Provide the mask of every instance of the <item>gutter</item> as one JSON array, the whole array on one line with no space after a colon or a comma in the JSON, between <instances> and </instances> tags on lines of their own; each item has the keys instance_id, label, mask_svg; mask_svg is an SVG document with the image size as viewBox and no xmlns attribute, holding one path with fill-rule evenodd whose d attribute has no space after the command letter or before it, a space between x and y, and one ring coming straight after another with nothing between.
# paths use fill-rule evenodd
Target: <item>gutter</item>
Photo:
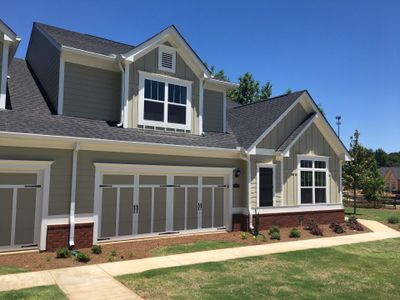
<instances>
[{"instance_id":1,"label":"gutter","mask_svg":"<svg viewBox=\"0 0 400 300\"><path fill-rule=\"evenodd\" d=\"M71 191L70 212L70 217L69 215L70 222L69 247L73 248L75 245L74 241L75 233L75 213L76 193L77 171L77 166L78 152L80 148L80 144L76 142L76 144L73 151L72 170L71 185Z\"/></svg>"}]
</instances>

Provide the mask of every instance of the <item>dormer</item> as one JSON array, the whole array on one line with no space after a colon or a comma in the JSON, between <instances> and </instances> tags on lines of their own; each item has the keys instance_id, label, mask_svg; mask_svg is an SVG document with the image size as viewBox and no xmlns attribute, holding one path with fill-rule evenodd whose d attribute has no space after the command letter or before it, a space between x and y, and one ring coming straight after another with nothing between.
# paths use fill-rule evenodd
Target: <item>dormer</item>
<instances>
[{"instance_id":1,"label":"dormer","mask_svg":"<svg viewBox=\"0 0 400 300\"><path fill-rule=\"evenodd\" d=\"M14 31L9 27L0 19L0 109L5 109L6 107L7 83L8 67L12 60L19 45L20 39Z\"/></svg>"}]
</instances>

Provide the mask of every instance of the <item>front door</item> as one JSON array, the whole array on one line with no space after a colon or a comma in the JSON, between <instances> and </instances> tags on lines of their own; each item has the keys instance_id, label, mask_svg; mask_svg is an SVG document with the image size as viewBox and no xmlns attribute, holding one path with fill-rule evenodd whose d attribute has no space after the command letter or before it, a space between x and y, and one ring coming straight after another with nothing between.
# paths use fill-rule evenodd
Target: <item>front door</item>
<instances>
[{"instance_id":1,"label":"front door","mask_svg":"<svg viewBox=\"0 0 400 300\"><path fill-rule=\"evenodd\" d=\"M259 205L260 207L264 207L273 206L274 188L274 183L273 176L274 176L272 167L260 167L259 170Z\"/></svg>"}]
</instances>

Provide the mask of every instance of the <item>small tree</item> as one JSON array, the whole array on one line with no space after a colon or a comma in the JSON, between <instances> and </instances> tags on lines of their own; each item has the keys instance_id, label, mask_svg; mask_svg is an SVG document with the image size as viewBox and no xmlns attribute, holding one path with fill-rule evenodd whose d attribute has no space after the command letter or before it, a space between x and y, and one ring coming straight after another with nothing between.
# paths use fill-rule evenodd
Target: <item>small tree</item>
<instances>
[{"instance_id":1,"label":"small tree","mask_svg":"<svg viewBox=\"0 0 400 300\"><path fill-rule=\"evenodd\" d=\"M255 102L259 100L260 93L260 89L259 82L254 79L251 73L247 72L245 74L239 77L239 85L236 89L232 90L228 93L228 97L232 100L240 104L249 104Z\"/></svg>"},{"instance_id":2,"label":"small tree","mask_svg":"<svg viewBox=\"0 0 400 300\"><path fill-rule=\"evenodd\" d=\"M360 134L358 130L355 130L353 137L351 137L350 150L350 155L352 156L352 160L347 162L343 165L343 175L344 183L345 187L353 191L353 197L354 201L353 205L354 209L353 213L356 214L357 204L357 190L361 189L366 181L371 163L373 162L373 158L368 150L359 143L359 138Z\"/></svg>"},{"instance_id":3,"label":"small tree","mask_svg":"<svg viewBox=\"0 0 400 300\"><path fill-rule=\"evenodd\" d=\"M225 73L224 69L217 71L216 70L215 66L212 65L210 68L211 73L213 77L213 78L226 81L229 81L229 79L227 75Z\"/></svg>"},{"instance_id":4,"label":"small tree","mask_svg":"<svg viewBox=\"0 0 400 300\"><path fill-rule=\"evenodd\" d=\"M371 164L363 185L363 191L366 197L369 202L373 201L374 205L374 208L376 208L376 204L385 188L385 183L384 179L380 173L378 169L376 160L373 158L371 162Z\"/></svg>"},{"instance_id":5,"label":"small tree","mask_svg":"<svg viewBox=\"0 0 400 300\"><path fill-rule=\"evenodd\" d=\"M269 80L265 83L266 84L262 86L261 91L260 99L263 100L268 100L270 97L272 93L272 85Z\"/></svg>"}]
</instances>

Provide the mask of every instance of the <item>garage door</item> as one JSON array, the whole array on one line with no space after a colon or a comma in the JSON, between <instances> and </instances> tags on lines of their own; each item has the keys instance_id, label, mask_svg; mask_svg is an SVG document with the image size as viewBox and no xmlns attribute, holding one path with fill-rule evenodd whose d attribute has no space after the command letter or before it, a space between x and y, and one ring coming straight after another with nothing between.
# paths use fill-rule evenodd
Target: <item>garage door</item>
<instances>
[{"instance_id":1,"label":"garage door","mask_svg":"<svg viewBox=\"0 0 400 300\"><path fill-rule=\"evenodd\" d=\"M38 191L42 186L37 185L37 174L0 173L0 249L11 249L25 247L37 246L37 242L35 237L36 227L37 197Z\"/></svg>"},{"instance_id":2,"label":"garage door","mask_svg":"<svg viewBox=\"0 0 400 300\"><path fill-rule=\"evenodd\" d=\"M101 192L99 230L99 240L135 236L151 235L215 229L224 229L227 192L227 178L223 176L189 176L167 175L103 175L103 182L100 186Z\"/></svg>"}]
</instances>

